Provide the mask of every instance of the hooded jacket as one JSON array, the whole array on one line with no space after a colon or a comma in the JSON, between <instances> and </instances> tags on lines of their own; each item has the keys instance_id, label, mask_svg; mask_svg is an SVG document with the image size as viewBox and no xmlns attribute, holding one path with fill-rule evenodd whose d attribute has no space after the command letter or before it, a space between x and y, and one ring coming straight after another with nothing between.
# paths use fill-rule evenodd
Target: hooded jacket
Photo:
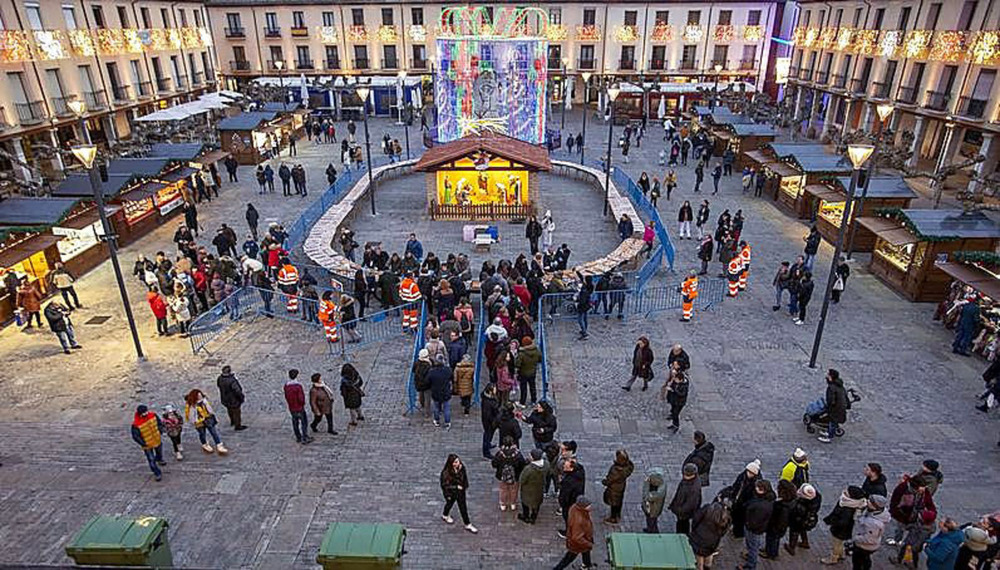
<instances>
[{"instance_id":1,"label":"hooded jacket","mask_svg":"<svg viewBox=\"0 0 1000 570\"><path fill-rule=\"evenodd\" d=\"M642 509L646 516L653 518L658 518L664 509L666 490L662 470L658 468L653 468L648 471L646 477L643 482L642 493Z\"/></svg>"},{"instance_id":2,"label":"hooded jacket","mask_svg":"<svg viewBox=\"0 0 1000 570\"><path fill-rule=\"evenodd\" d=\"M530 462L521 470L519 480L521 502L525 505L532 509L538 509L543 501L545 476L549 469L549 463L543 458L537 461Z\"/></svg>"},{"instance_id":3,"label":"hooded jacket","mask_svg":"<svg viewBox=\"0 0 1000 570\"><path fill-rule=\"evenodd\" d=\"M846 489L841 495L836 506L823 520L829 527L830 532L833 537L845 541L851 538L854 526L855 513L867 507L867 502L865 498L852 498Z\"/></svg>"},{"instance_id":4,"label":"hooded jacket","mask_svg":"<svg viewBox=\"0 0 1000 570\"><path fill-rule=\"evenodd\" d=\"M452 396L452 382L453 374L449 367L442 365L434 365L427 373L426 377L430 384L432 399L437 402L442 402L449 401Z\"/></svg>"},{"instance_id":5,"label":"hooded jacket","mask_svg":"<svg viewBox=\"0 0 1000 570\"><path fill-rule=\"evenodd\" d=\"M748 502L746 506L745 527L747 531L757 534L761 534L765 532L773 509L773 504L775 497L773 491L764 495L758 495L755 490L753 496Z\"/></svg>"},{"instance_id":6,"label":"hooded jacket","mask_svg":"<svg viewBox=\"0 0 1000 570\"><path fill-rule=\"evenodd\" d=\"M937 533L929 540L924 548L924 553L927 563L927 570L954 570L959 551L964 539L963 531L956 529L949 532L942 531Z\"/></svg>"},{"instance_id":7,"label":"hooded jacket","mask_svg":"<svg viewBox=\"0 0 1000 570\"><path fill-rule=\"evenodd\" d=\"M521 474L526 462L524 457L517 447L501 447L493 457L491 464L495 471L495 478L499 481L503 482L503 478L505 467L509 466L513 468L513 479L512 484L518 482Z\"/></svg>"},{"instance_id":8,"label":"hooded jacket","mask_svg":"<svg viewBox=\"0 0 1000 570\"><path fill-rule=\"evenodd\" d=\"M813 499L807 499L800 495L791 506L789 514L789 529L794 532L799 532L812 530L818 521L818 515L822 502L822 497L818 489Z\"/></svg>"},{"instance_id":9,"label":"hooded jacket","mask_svg":"<svg viewBox=\"0 0 1000 570\"><path fill-rule=\"evenodd\" d=\"M537 371L537 367L541 359L541 353L533 341L529 344L523 345L518 349L518 353L515 360L515 364L519 376L523 378L535 377Z\"/></svg>"},{"instance_id":10,"label":"hooded jacket","mask_svg":"<svg viewBox=\"0 0 1000 570\"><path fill-rule=\"evenodd\" d=\"M572 471L562 473L562 477L559 491L558 500L561 507L565 509L574 504L579 496L584 494L585 488L585 470L579 462L575 462Z\"/></svg>"},{"instance_id":11,"label":"hooded jacket","mask_svg":"<svg viewBox=\"0 0 1000 570\"><path fill-rule=\"evenodd\" d=\"M842 379L840 377L828 381L826 389L826 409L830 419L839 424L847 423L847 407L848 403L846 390L844 388Z\"/></svg>"},{"instance_id":12,"label":"hooded jacket","mask_svg":"<svg viewBox=\"0 0 1000 570\"><path fill-rule=\"evenodd\" d=\"M692 522L692 527L689 536L689 541L695 554L701 556L709 556L717 551L721 540L727 531L731 521L730 512L723 503L716 501L703 506L695 512Z\"/></svg>"},{"instance_id":13,"label":"hooded jacket","mask_svg":"<svg viewBox=\"0 0 1000 570\"><path fill-rule=\"evenodd\" d=\"M557 420L548 403L546 402L541 402L542 411L533 411L525 421L532 426L532 436L535 441L540 444L546 444L552 441L557 428Z\"/></svg>"},{"instance_id":14,"label":"hooded jacket","mask_svg":"<svg viewBox=\"0 0 1000 570\"><path fill-rule=\"evenodd\" d=\"M220 403L227 408L232 407L239 407L245 400L243 389L237 378L231 373L227 374L223 373L217 378L217 385L220 392Z\"/></svg>"},{"instance_id":15,"label":"hooded jacket","mask_svg":"<svg viewBox=\"0 0 1000 570\"><path fill-rule=\"evenodd\" d=\"M797 462L794 458L790 458L788 462L783 467L780 478L792 482L797 488L804 484L809 482L809 465L808 461Z\"/></svg>"},{"instance_id":16,"label":"hooded jacket","mask_svg":"<svg viewBox=\"0 0 1000 570\"><path fill-rule=\"evenodd\" d=\"M702 489L700 478L694 477L690 479L683 479L679 482L674 495L668 509L680 520L683 520L692 518L701 505L702 497L701 493Z\"/></svg>"},{"instance_id":17,"label":"hooded jacket","mask_svg":"<svg viewBox=\"0 0 1000 570\"><path fill-rule=\"evenodd\" d=\"M605 487L603 498L604 503L613 506L622 504L628 479L634 471L634 464L626 455L618 454L602 483Z\"/></svg>"},{"instance_id":18,"label":"hooded jacket","mask_svg":"<svg viewBox=\"0 0 1000 570\"><path fill-rule=\"evenodd\" d=\"M876 551L880 547L885 525L889 520L889 513L884 509L876 511L866 510L856 518L853 531L852 537L855 548L860 548L872 552Z\"/></svg>"},{"instance_id":19,"label":"hooded jacket","mask_svg":"<svg viewBox=\"0 0 1000 570\"><path fill-rule=\"evenodd\" d=\"M710 473L714 457L714 444L707 441L705 443L696 446L683 462L684 465L691 463L697 466L700 480L702 487L710 486Z\"/></svg>"}]
</instances>

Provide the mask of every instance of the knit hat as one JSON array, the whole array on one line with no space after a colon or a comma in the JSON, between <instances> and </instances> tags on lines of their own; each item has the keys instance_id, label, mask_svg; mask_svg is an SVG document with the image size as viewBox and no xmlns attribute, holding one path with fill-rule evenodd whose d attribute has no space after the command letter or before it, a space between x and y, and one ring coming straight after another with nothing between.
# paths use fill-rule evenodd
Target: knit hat
<instances>
[{"instance_id":1,"label":"knit hat","mask_svg":"<svg viewBox=\"0 0 1000 570\"><path fill-rule=\"evenodd\" d=\"M530 453L530 458L531 456L532 461L537 461L541 459L543 455L542 451L538 449L532 449Z\"/></svg>"},{"instance_id":2,"label":"knit hat","mask_svg":"<svg viewBox=\"0 0 1000 570\"><path fill-rule=\"evenodd\" d=\"M136 410L137 414L142 415L146 414L148 412L148 408L145 404L140 404L137 408Z\"/></svg>"},{"instance_id":3,"label":"knit hat","mask_svg":"<svg viewBox=\"0 0 1000 570\"><path fill-rule=\"evenodd\" d=\"M759 474L761 465L760 459L756 459L746 465L745 469L750 472L754 474Z\"/></svg>"},{"instance_id":4,"label":"knit hat","mask_svg":"<svg viewBox=\"0 0 1000 570\"><path fill-rule=\"evenodd\" d=\"M863 499L865 495L864 490L860 487L852 485L847 488L847 494L850 498L855 499Z\"/></svg>"},{"instance_id":5,"label":"knit hat","mask_svg":"<svg viewBox=\"0 0 1000 570\"><path fill-rule=\"evenodd\" d=\"M885 508L887 501L886 497L879 495L871 495L868 500L874 506L879 509Z\"/></svg>"},{"instance_id":6,"label":"knit hat","mask_svg":"<svg viewBox=\"0 0 1000 570\"><path fill-rule=\"evenodd\" d=\"M805 451L800 448L796 448L791 457L796 461L803 461L807 459L807 455Z\"/></svg>"},{"instance_id":7,"label":"knit hat","mask_svg":"<svg viewBox=\"0 0 1000 570\"><path fill-rule=\"evenodd\" d=\"M532 340L529 336L524 336L521 340L521 345L524 346L528 346L532 344Z\"/></svg>"},{"instance_id":8,"label":"knit hat","mask_svg":"<svg viewBox=\"0 0 1000 570\"><path fill-rule=\"evenodd\" d=\"M964 531L965 546L975 552L981 552L986 550L990 543L990 538L988 532L981 528L974 526L969 526Z\"/></svg>"},{"instance_id":9,"label":"knit hat","mask_svg":"<svg viewBox=\"0 0 1000 570\"><path fill-rule=\"evenodd\" d=\"M935 521L936 517L936 511L929 509L923 509L920 514L921 522L926 525L930 525Z\"/></svg>"},{"instance_id":10,"label":"knit hat","mask_svg":"<svg viewBox=\"0 0 1000 570\"><path fill-rule=\"evenodd\" d=\"M582 495L581 495L576 499L576 504L580 505L582 507L586 507L591 505L591 501L589 499Z\"/></svg>"},{"instance_id":11,"label":"knit hat","mask_svg":"<svg viewBox=\"0 0 1000 570\"><path fill-rule=\"evenodd\" d=\"M682 472L685 477L692 477L698 475L698 466L692 463L688 463L683 466Z\"/></svg>"},{"instance_id":12,"label":"knit hat","mask_svg":"<svg viewBox=\"0 0 1000 570\"><path fill-rule=\"evenodd\" d=\"M931 459L929 459L924 461L922 465L927 469L931 471L937 471L940 465L938 461Z\"/></svg>"},{"instance_id":13,"label":"knit hat","mask_svg":"<svg viewBox=\"0 0 1000 570\"><path fill-rule=\"evenodd\" d=\"M817 493L815 489L812 485L808 484L804 484L799 488L798 493L799 496L808 500L811 500L815 498Z\"/></svg>"},{"instance_id":14,"label":"knit hat","mask_svg":"<svg viewBox=\"0 0 1000 570\"><path fill-rule=\"evenodd\" d=\"M171 413L175 411L175 407L171 404L167 404L163 406L163 412L166 413Z\"/></svg>"}]
</instances>

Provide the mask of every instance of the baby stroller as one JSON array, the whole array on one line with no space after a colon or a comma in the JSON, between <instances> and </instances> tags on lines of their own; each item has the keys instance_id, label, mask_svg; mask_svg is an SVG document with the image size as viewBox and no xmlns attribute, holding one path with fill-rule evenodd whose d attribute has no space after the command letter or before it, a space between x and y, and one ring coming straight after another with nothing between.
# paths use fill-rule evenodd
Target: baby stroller
<instances>
[{"instance_id":1,"label":"baby stroller","mask_svg":"<svg viewBox=\"0 0 1000 570\"><path fill-rule=\"evenodd\" d=\"M821 398L808 404L803 415L803 423L805 424L807 432L811 434L821 431L825 434L828 430L829 418L826 411L826 403L825 398ZM853 404L861 400L861 398L853 388L847 388L847 409L850 410ZM835 436L839 437L843 436L845 432L842 426L838 426L835 432Z\"/></svg>"}]
</instances>

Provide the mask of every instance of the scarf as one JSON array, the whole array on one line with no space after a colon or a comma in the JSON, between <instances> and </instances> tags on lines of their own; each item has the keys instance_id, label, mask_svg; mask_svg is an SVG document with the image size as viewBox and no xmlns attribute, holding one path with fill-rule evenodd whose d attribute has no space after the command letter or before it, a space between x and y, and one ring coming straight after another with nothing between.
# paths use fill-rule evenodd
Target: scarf
<instances>
[{"instance_id":1,"label":"scarf","mask_svg":"<svg viewBox=\"0 0 1000 570\"><path fill-rule=\"evenodd\" d=\"M859 510L867 507L867 499L863 498L859 499L855 499L849 496L845 490L840 497L838 504L839 506Z\"/></svg>"},{"instance_id":2,"label":"scarf","mask_svg":"<svg viewBox=\"0 0 1000 570\"><path fill-rule=\"evenodd\" d=\"M314 384L314 386L322 388L328 395L331 400L334 398L334 394L332 390L322 380L319 382Z\"/></svg>"}]
</instances>

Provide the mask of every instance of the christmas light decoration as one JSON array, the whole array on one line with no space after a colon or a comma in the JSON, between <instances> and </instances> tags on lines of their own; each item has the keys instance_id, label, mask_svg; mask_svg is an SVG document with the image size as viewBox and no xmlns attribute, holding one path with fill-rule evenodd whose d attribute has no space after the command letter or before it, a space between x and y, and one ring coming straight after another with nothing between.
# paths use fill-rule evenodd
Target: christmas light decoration
<instances>
[{"instance_id":1,"label":"christmas light decoration","mask_svg":"<svg viewBox=\"0 0 1000 570\"><path fill-rule=\"evenodd\" d=\"M763 26L757 25L748 25L743 27L743 39L747 42L758 42L764 38Z\"/></svg>"},{"instance_id":2,"label":"christmas light decoration","mask_svg":"<svg viewBox=\"0 0 1000 570\"><path fill-rule=\"evenodd\" d=\"M201 47L200 35L197 28L181 28L181 38L183 47L187 49L197 48Z\"/></svg>"},{"instance_id":3,"label":"christmas light decoration","mask_svg":"<svg viewBox=\"0 0 1000 570\"><path fill-rule=\"evenodd\" d=\"M850 53L855 53L861 55L873 55L876 51L878 39L878 30L866 30L856 30L853 35L852 42L847 51Z\"/></svg>"},{"instance_id":4,"label":"christmas light decoration","mask_svg":"<svg viewBox=\"0 0 1000 570\"><path fill-rule=\"evenodd\" d=\"M906 33L904 41L903 56L907 58L912 58L923 59L927 57L934 32L927 30L912 30Z\"/></svg>"},{"instance_id":5,"label":"christmas light decoration","mask_svg":"<svg viewBox=\"0 0 1000 570\"><path fill-rule=\"evenodd\" d=\"M843 51L847 50L852 44L852 40L854 32L853 28L841 28L837 35L836 46L838 50Z\"/></svg>"},{"instance_id":6,"label":"christmas light decoration","mask_svg":"<svg viewBox=\"0 0 1000 570\"><path fill-rule=\"evenodd\" d=\"M593 25L576 26L576 39L583 41L600 41L602 36L601 29Z\"/></svg>"},{"instance_id":7,"label":"christmas light decoration","mask_svg":"<svg viewBox=\"0 0 1000 570\"><path fill-rule=\"evenodd\" d=\"M812 47L816 44L819 38L820 34L820 28L808 28L805 33L805 36L803 40L803 46L807 48Z\"/></svg>"},{"instance_id":8,"label":"christmas light decoration","mask_svg":"<svg viewBox=\"0 0 1000 570\"><path fill-rule=\"evenodd\" d=\"M328 44L337 43L338 37L337 28L333 26L320 26L316 28L316 36L321 43Z\"/></svg>"},{"instance_id":9,"label":"christmas light decoration","mask_svg":"<svg viewBox=\"0 0 1000 570\"><path fill-rule=\"evenodd\" d=\"M704 32L701 26L697 25L686 25L683 32L682 37L683 41L687 43L697 43L701 41L704 35Z\"/></svg>"},{"instance_id":10,"label":"christmas light decoration","mask_svg":"<svg viewBox=\"0 0 1000 570\"><path fill-rule=\"evenodd\" d=\"M61 31L53 31L37 30L33 32L37 54L40 60L55 60L67 58L68 54L63 42L64 36Z\"/></svg>"},{"instance_id":11,"label":"christmas light decoration","mask_svg":"<svg viewBox=\"0 0 1000 570\"><path fill-rule=\"evenodd\" d=\"M825 28L821 31L817 46L820 49L831 49L835 45L837 36L837 28Z\"/></svg>"},{"instance_id":12,"label":"christmas light decoration","mask_svg":"<svg viewBox=\"0 0 1000 570\"><path fill-rule=\"evenodd\" d=\"M968 43L969 37L967 33L962 31L940 31L935 34L933 43L928 57L932 60L950 63L954 63L962 61L965 57L969 47Z\"/></svg>"},{"instance_id":13,"label":"christmas light decoration","mask_svg":"<svg viewBox=\"0 0 1000 570\"><path fill-rule=\"evenodd\" d=\"M198 28L201 41L201 47L212 47L213 43L211 32L207 27Z\"/></svg>"},{"instance_id":14,"label":"christmas light decoration","mask_svg":"<svg viewBox=\"0 0 1000 570\"><path fill-rule=\"evenodd\" d=\"M896 30L891 31L884 31L879 41L878 51L878 55L882 57L891 58L895 57L897 51L902 43L904 35L902 31Z\"/></svg>"},{"instance_id":15,"label":"christmas light decoration","mask_svg":"<svg viewBox=\"0 0 1000 570\"><path fill-rule=\"evenodd\" d=\"M407 32L408 37L413 41L418 42L422 42L426 41L427 33L426 28L422 25L418 25L414 24L409 26Z\"/></svg>"},{"instance_id":16,"label":"christmas light decoration","mask_svg":"<svg viewBox=\"0 0 1000 570\"><path fill-rule=\"evenodd\" d=\"M791 41L792 45L801 45L805 37L805 28L801 26L797 26L793 31Z\"/></svg>"},{"instance_id":17,"label":"christmas light decoration","mask_svg":"<svg viewBox=\"0 0 1000 570\"><path fill-rule=\"evenodd\" d=\"M970 61L974 64L981 65L996 65L1000 60L1000 32L996 31L985 31L978 34L974 43L970 51L971 57Z\"/></svg>"},{"instance_id":18,"label":"christmas light decoration","mask_svg":"<svg viewBox=\"0 0 1000 570\"><path fill-rule=\"evenodd\" d=\"M398 41L398 35L397 28L392 25L381 25L376 32L376 36L379 42L384 43L394 43Z\"/></svg>"},{"instance_id":19,"label":"christmas light decoration","mask_svg":"<svg viewBox=\"0 0 1000 570\"><path fill-rule=\"evenodd\" d=\"M552 42L564 41L568 39L568 31L565 25L559 24L549 24L547 29L546 36L549 41Z\"/></svg>"},{"instance_id":20,"label":"christmas light decoration","mask_svg":"<svg viewBox=\"0 0 1000 570\"><path fill-rule=\"evenodd\" d=\"M619 26L615 29L614 38L617 43L624 43L635 42L638 38L638 31L636 26L622 25L624 26Z\"/></svg>"},{"instance_id":21,"label":"christmas light decoration","mask_svg":"<svg viewBox=\"0 0 1000 570\"><path fill-rule=\"evenodd\" d=\"M660 23L654 26L651 37L653 42L671 42L674 38L674 31L672 25Z\"/></svg>"},{"instance_id":22,"label":"christmas light decoration","mask_svg":"<svg viewBox=\"0 0 1000 570\"><path fill-rule=\"evenodd\" d=\"M142 53L144 48L137 29L123 29L123 43L126 53Z\"/></svg>"},{"instance_id":23,"label":"christmas light decoration","mask_svg":"<svg viewBox=\"0 0 1000 570\"><path fill-rule=\"evenodd\" d=\"M182 40L180 30L173 28L165 30L166 38L167 45L169 49L181 49L182 45Z\"/></svg>"},{"instance_id":24,"label":"christmas light decoration","mask_svg":"<svg viewBox=\"0 0 1000 570\"><path fill-rule=\"evenodd\" d=\"M367 42L369 38L368 32L365 26L361 25L352 25L347 30L347 39L351 42Z\"/></svg>"},{"instance_id":25,"label":"christmas light decoration","mask_svg":"<svg viewBox=\"0 0 1000 570\"><path fill-rule=\"evenodd\" d=\"M30 61L32 57L31 50L31 45L27 33L19 31L9 30L0 30L0 62L11 63L17 63Z\"/></svg>"},{"instance_id":26,"label":"christmas light decoration","mask_svg":"<svg viewBox=\"0 0 1000 570\"><path fill-rule=\"evenodd\" d=\"M713 30L713 40L718 43L729 43L735 38L735 28L731 25L716 25Z\"/></svg>"},{"instance_id":27,"label":"christmas light decoration","mask_svg":"<svg viewBox=\"0 0 1000 570\"><path fill-rule=\"evenodd\" d=\"M75 54L81 57L90 57L96 55L96 47L93 38L88 30L75 29L68 31L70 44Z\"/></svg>"}]
</instances>

